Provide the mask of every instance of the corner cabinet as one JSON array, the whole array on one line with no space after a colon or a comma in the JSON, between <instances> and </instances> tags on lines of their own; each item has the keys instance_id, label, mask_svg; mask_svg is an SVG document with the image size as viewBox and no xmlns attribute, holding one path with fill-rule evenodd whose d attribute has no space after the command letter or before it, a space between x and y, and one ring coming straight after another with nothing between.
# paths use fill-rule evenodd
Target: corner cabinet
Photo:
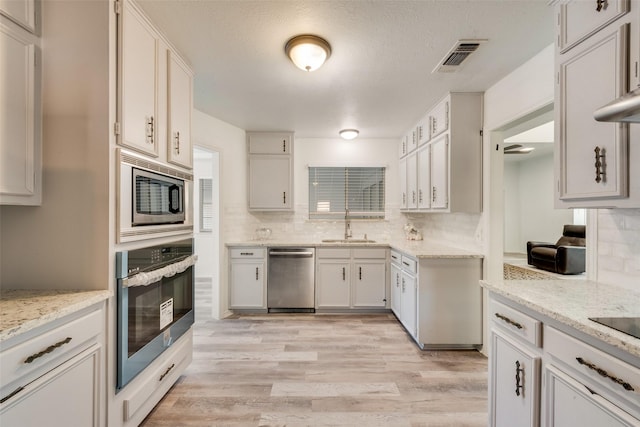
<instances>
[{"instance_id":1,"label":"corner cabinet","mask_svg":"<svg viewBox=\"0 0 640 427\"><path fill-rule=\"evenodd\" d=\"M639 125L626 123L598 122L593 117L594 112L600 107L621 96L639 84L638 69L640 42L638 35L640 20L640 2L624 0L603 2L593 1L557 2L556 7L557 22L556 65L556 153L555 160L556 182L556 208L587 207L640 207L640 186L637 182L640 172L632 170L640 161L637 151L629 147L629 142L640 137Z\"/></svg>"},{"instance_id":2,"label":"corner cabinet","mask_svg":"<svg viewBox=\"0 0 640 427\"><path fill-rule=\"evenodd\" d=\"M482 147L483 97L481 93L450 93L433 108L412 133L417 144L404 144L409 138L405 138L401 146L408 145L407 155L400 151L401 157L400 161L401 209L410 212L481 212L482 208Z\"/></svg>"},{"instance_id":3,"label":"corner cabinet","mask_svg":"<svg viewBox=\"0 0 640 427\"><path fill-rule=\"evenodd\" d=\"M317 249L316 270L316 308L320 310L385 309L387 305L387 249L377 248L366 248L322 247Z\"/></svg>"},{"instance_id":4,"label":"corner cabinet","mask_svg":"<svg viewBox=\"0 0 640 427\"><path fill-rule=\"evenodd\" d=\"M117 2L119 39L118 120L115 126L118 144L152 157L158 157L160 161L167 161L188 169L192 167L191 117L192 107L192 86L193 74L190 68L132 1L122 0Z\"/></svg>"},{"instance_id":5,"label":"corner cabinet","mask_svg":"<svg viewBox=\"0 0 640 427\"><path fill-rule=\"evenodd\" d=\"M40 93L41 68L38 60L40 39L24 28L32 28L33 18L27 10L28 4L33 9L33 2L10 2L2 1L0 5L0 59L3 74L0 84L0 168L0 205L40 205L42 198L42 147ZM5 15L12 17L20 26L6 18ZM16 6L24 3L24 10ZM9 16L9 12L23 13Z\"/></svg>"},{"instance_id":6,"label":"corner cabinet","mask_svg":"<svg viewBox=\"0 0 640 427\"><path fill-rule=\"evenodd\" d=\"M291 211L293 207L293 178L292 174L293 156L293 132L247 132L248 170L248 209L256 211Z\"/></svg>"}]
</instances>

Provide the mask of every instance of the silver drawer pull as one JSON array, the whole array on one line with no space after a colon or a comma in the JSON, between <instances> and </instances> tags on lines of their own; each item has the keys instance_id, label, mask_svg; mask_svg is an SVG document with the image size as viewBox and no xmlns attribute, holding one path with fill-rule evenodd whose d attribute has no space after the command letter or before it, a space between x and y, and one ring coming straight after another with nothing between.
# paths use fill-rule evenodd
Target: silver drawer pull
<instances>
[{"instance_id":1,"label":"silver drawer pull","mask_svg":"<svg viewBox=\"0 0 640 427\"><path fill-rule=\"evenodd\" d=\"M581 357L577 357L576 359L579 364L584 366L596 372L601 376L609 379L618 384L628 391L635 391L633 387L627 382L610 374L605 370L592 363L585 360Z\"/></svg>"},{"instance_id":2,"label":"silver drawer pull","mask_svg":"<svg viewBox=\"0 0 640 427\"><path fill-rule=\"evenodd\" d=\"M516 368L516 373L515 377L516 385L515 392L516 396L520 396L521 392L520 393L521 388L524 392L524 386L521 382L521 378L520 374L522 373L524 377L524 370L521 366L520 362L516 360L515 364Z\"/></svg>"},{"instance_id":3,"label":"silver drawer pull","mask_svg":"<svg viewBox=\"0 0 640 427\"><path fill-rule=\"evenodd\" d=\"M27 357L23 363L28 364L32 363L35 360L47 354L52 352L58 348L70 342L73 339L70 337L68 337L63 340L48 347L44 350Z\"/></svg>"},{"instance_id":4,"label":"silver drawer pull","mask_svg":"<svg viewBox=\"0 0 640 427\"><path fill-rule=\"evenodd\" d=\"M498 313L495 313L495 317L496 317L517 328L518 329L523 329L523 327L520 323L516 322L505 316Z\"/></svg>"}]
</instances>

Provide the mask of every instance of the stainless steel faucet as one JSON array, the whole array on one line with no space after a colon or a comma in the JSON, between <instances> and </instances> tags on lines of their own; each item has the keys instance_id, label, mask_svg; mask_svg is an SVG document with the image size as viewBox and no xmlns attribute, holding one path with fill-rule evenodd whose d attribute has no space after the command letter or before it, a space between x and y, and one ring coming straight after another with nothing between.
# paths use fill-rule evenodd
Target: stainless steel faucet
<instances>
[{"instance_id":1,"label":"stainless steel faucet","mask_svg":"<svg viewBox=\"0 0 640 427\"><path fill-rule=\"evenodd\" d=\"M352 233L349 218L349 209L345 209L345 233L344 238L345 240L350 238L352 237Z\"/></svg>"}]
</instances>

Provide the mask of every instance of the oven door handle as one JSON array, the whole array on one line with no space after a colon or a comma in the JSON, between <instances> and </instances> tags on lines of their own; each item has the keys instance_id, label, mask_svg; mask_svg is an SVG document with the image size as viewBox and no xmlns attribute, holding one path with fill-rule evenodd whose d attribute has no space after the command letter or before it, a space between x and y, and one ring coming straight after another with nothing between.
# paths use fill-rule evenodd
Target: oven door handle
<instances>
[{"instance_id":1,"label":"oven door handle","mask_svg":"<svg viewBox=\"0 0 640 427\"><path fill-rule=\"evenodd\" d=\"M313 252L309 251L270 251L269 254L270 256L291 257L310 257L314 255Z\"/></svg>"},{"instance_id":2,"label":"oven door handle","mask_svg":"<svg viewBox=\"0 0 640 427\"><path fill-rule=\"evenodd\" d=\"M184 271L194 265L197 261L198 257L194 254L178 262L170 264L161 268L147 272L141 272L129 277L122 279L122 287L126 288L136 286L146 286L157 282L165 277L171 277Z\"/></svg>"}]
</instances>

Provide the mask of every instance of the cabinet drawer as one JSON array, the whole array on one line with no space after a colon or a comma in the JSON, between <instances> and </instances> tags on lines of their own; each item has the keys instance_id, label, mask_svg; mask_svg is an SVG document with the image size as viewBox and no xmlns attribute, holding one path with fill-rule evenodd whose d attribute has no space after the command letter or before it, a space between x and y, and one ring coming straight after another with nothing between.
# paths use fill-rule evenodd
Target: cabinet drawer
<instances>
[{"instance_id":1,"label":"cabinet drawer","mask_svg":"<svg viewBox=\"0 0 640 427\"><path fill-rule=\"evenodd\" d=\"M416 260L405 255L402 255L401 260L402 265L402 269L407 272L414 274L414 275L417 274L417 262Z\"/></svg>"},{"instance_id":2,"label":"cabinet drawer","mask_svg":"<svg viewBox=\"0 0 640 427\"><path fill-rule=\"evenodd\" d=\"M572 337L549 326L545 326L544 332L545 336L545 349L552 358L560 362L572 372L577 373L580 377L585 378L626 402L626 406L635 412L635 416L640 416L640 369L618 359L577 339Z\"/></svg>"},{"instance_id":3,"label":"cabinet drawer","mask_svg":"<svg viewBox=\"0 0 640 427\"><path fill-rule=\"evenodd\" d=\"M575 1L560 5L558 20L559 22L559 34L558 45L561 53L565 52L595 33L610 23L621 17L629 11L629 0L591 0L587 1Z\"/></svg>"},{"instance_id":4,"label":"cabinet drawer","mask_svg":"<svg viewBox=\"0 0 640 427\"><path fill-rule=\"evenodd\" d=\"M125 393L130 397L124 399L123 403L124 421L130 421L135 417L141 421L146 414L137 413L144 407L149 412L156 402L149 402L149 400L154 394L158 396L158 390L166 390L156 399L159 400L173 384L192 360L192 333L190 332L181 337L182 342L168 350L162 355L160 360L156 361L153 366L140 374L142 380L138 382L136 387L127 388Z\"/></svg>"},{"instance_id":5,"label":"cabinet drawer","mask_svg":"<svg viewBox=\"0 0 640 427\"><path fill-rule=\"evenodd\" d=\"M401 265L401 257L402 257L401 253L391 249L390 254L391 263L398 265Z\"/></svg>"},{"instance_id":6,"label":"cabinet drawer","mask_svg":"<svg viewBox=\"0 0 640 427\"><path fill-rule=\"evenodd\" d=\"M508 331L512 334L521 338L537 347L541 347L542 342L541 338L542 326L541 322L513 308L507 306L492 299L489 304L489 317L496 325Z\"/></svg>"},{"instance_id":7,"label":"cabinet drawer","mask_svg":"<svg viewBox=\"0 0 640 427\"><path fill-rule=\"evenodd\" d=\"M340 259L349 259L351 256L351 249L345 248L317 248L317 258Z\"/></svg>"},{"instance_id":8,"label":"cabinet drawer","mask_svg":"<svg viewBox=\"0 0 640 427\"><path fill-rule=\"evenodd\" d=\"M353 257L360 259L366 258L367 259L386 259L386 249L361 248L353 249Z\"/></svg>"},{"instance_id":9,"label":"cabinet drawer","mask_svg":"<svg viewBox=\"0 0 640 427\"><path fill-rule=\"evenodd\" d=\"M243 258L260 259L264 259L266 255L266 250L263 248L235 248L230 250L231 258L241 259Z\"/></svg>"},{"instance_id":10,"label":"cabinet drawer","mask_svg":"<svg viewBox=\"0 0 640 427\"><path fill-rule=\"evenodd\" d=\"M5 394L4 386L22 378L27 382L33 380L30 374L43 369L51 369L76 354L81 346L86 347L86 344L100 334L103 329L103 310L98 310L85 315L6 350L0 352L0 375L3 387L2 394Z\"/></svg>"}]
</instances>

